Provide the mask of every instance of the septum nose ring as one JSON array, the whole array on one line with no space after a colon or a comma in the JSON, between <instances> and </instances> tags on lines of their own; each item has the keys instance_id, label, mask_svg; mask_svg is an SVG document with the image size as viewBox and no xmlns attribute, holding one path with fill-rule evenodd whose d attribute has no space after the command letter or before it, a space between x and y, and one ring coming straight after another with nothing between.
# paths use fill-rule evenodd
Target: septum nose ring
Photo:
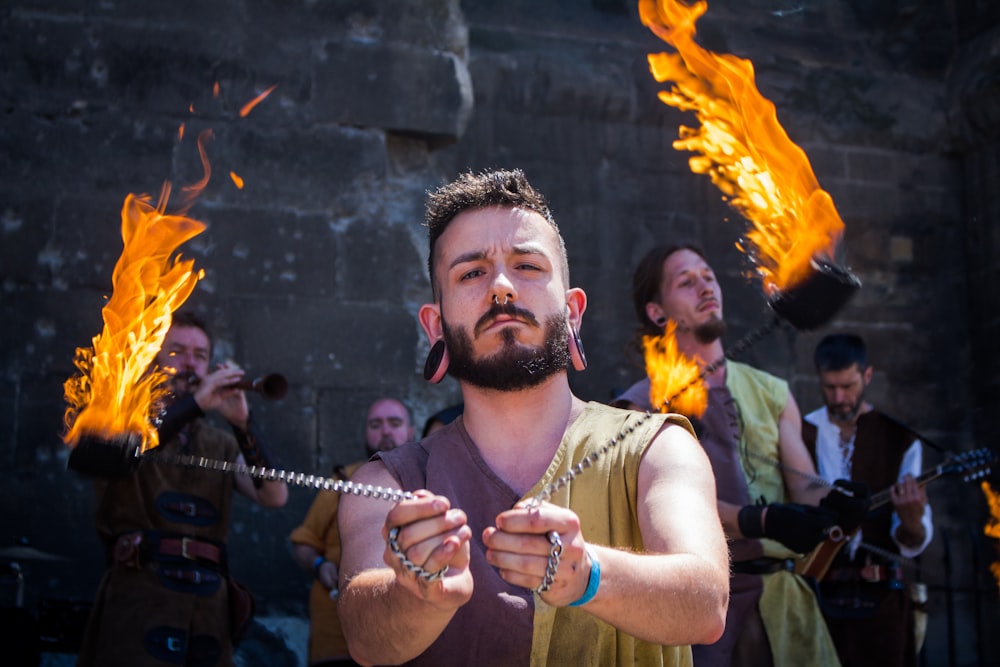
<instances>
[{"instance_id":1,"label":"septum nose ring","mask_svg":"<svg viewBox=\"0 0 1000 667\"><path fill-rule=\"evenodd\" d=\"M493 300L495 304L500 305L507 305L510 299L510 294L505 294L502 304L500 302L498 297L495 293L493 296Z\"/></svg>"}]
</instances>

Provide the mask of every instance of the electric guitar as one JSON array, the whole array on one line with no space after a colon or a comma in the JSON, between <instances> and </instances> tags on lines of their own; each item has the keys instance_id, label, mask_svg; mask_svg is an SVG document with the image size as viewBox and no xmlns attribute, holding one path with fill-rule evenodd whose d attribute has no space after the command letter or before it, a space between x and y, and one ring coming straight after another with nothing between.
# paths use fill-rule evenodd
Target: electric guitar
<instances>
[{"instance_id":1,"label":"electric guitar","mask_svg":"<svg viewBox=\"0 0 1000 667\"><path fill-rule=\"evenodd\" d=\"M963 481L972 481L988 474L998 455L985 447L975 450L963 453L941 464L922 473L916 480L921 487L944 476L959 475L963 477ZM796 572L801 575L821 580L826 574L837 553L858 532L859 528L849 535L837 530L838 535L830 537L820 544L804 559L796 566ZM892 486L871 496L869 512L891 502Z\"/></svg>"}]
</instances>

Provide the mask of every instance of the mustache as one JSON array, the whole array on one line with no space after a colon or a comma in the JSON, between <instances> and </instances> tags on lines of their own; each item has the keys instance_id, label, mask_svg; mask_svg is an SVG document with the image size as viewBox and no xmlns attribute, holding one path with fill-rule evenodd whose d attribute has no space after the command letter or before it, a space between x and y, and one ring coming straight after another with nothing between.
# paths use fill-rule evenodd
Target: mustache
<instances>
[{"instance_id":1,"label":"mustache","mask_svg":"<svg viewBox=\"0 0 1000 667\"><path fill-rule=\"evenodd\" d=\"M474 332L477 336L495 320L500 316L504 315L516 318L534 326L538 326L538 322L534 315L529 311L522 309L512 303L502 304L504 305L493 303L486 313L478 320L474 327Z\"/></svg>"}]
</instances>

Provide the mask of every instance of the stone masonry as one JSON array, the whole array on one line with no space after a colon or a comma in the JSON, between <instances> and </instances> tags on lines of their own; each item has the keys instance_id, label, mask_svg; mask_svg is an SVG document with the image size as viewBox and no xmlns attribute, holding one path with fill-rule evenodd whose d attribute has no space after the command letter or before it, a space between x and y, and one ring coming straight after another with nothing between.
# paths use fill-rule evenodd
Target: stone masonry
<instances>
[{"instance_id":1,"label":"stone masonry","mask_svg":"<svg viewBox=\"0 0 1000 667\"><path fill-rule=\"evenodd\" d=\"M702 243L722 277L731 344L771 318L768 306L736 246L745 225L706 177L694 175L672 143L693 118L659 102L645 55L669 48L642 26L632 0L358 0L117 2L113 0L10 0L0 10L0 368L0 548L24 543L67 560L23 562L27 600L91 598L104 565L93 528L91 484L65 469L69 450L61 443L62 383L73 373L72 354L102 329L101 310L121 248L120 209L126 193L158 193L167 179L178 189L203 175L193 138L209 128L210 184L189 212L209 227L181 250L207 272L188 304L213 323L218 359L234 358L254 376L278 371L292 386L280 403L251 397L252 406L285 467L317 475L362 456L362 410L380 394L400 395L422 420L460 397L453 380L431 388L420 377L428 345L414 315L429 296L422 215L424 193L463 171L519 166L548 197L567 242L573 281L590 296L582 332L591 366L570 379L580 397L604 402L643 373L628 349L634 328L628 288L634 263L652 244L682 237ZM815 332L780 328L740 357L789 379L804 413L821 403L810 362L813 345L828 331L857 331L869 341L876 372L871 399L928 438L926 465L940 462L945 453L987 446L1000 424L1000 315L1000 203L1000 7L985 0L712 0L698 26L702 46L752 60L761 92L775 103L782 126L804 151L847 225L840 258L864 285L833 321ZM981 533L986 507L977 486L950 479L929 487L938 533L921 566L932 595L927 665L997 663L997 588L986 567L1000 555ZM286 538L311 503L312 491L293 487L287 508L270 512L237 500L231 540L235 571L258 596L258 623L239 655L239 665L304 665L309 579L295 568ZM273 84L276 90L244 118L239 108Z\"/></svg>"}]
</instances>

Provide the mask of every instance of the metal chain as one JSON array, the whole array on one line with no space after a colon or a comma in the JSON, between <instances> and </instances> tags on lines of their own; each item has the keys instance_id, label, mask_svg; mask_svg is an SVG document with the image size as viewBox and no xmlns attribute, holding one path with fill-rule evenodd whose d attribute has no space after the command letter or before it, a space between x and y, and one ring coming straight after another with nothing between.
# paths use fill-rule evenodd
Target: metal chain
<instances>
[{"instance_id":1,"label":"metal chain","mask_svg":"<svg viewBox=\"0 0 1000 667\"><path fill-rule=\"evenodd\" d=\"M563 547L559 534L555 531L551 531L547 536L551 545L545 574L539 587L535 589L535 593L540 595L548 590L555 579L561 559L561 555Z\"/></svg>"},{"instance_id":2,"label":"metal chain","mask_svg":"<svg viewBox=\"0 0 1000 667\"><path fill-rule=\"evenodd\" d=\"M415 495L410 492L379 486L357 484L346 480L300 473L260 466L250 466L245 464L209 458L201 456L162 454L153 449L154 454L144 454L143 458L155 458L186 466L248 475L254 478L269 481L280 481L288 484L319 489L396 502L413 499Z\"/></svg>"},{"instance_id":3,"label":"metal chain","mask_svg":"<svg viewBox=\"0 0 1000 667\"><path fill-rule=\"evenodd\" d=\"M423 579L429 583L436 581L443 578L448 569L447 565L438 571L434 572L425 569L417 565L408 559L398 543L398 536L401 528L398 526L393 528L389 531L387 540L390 550L400 561L403 566L418 577Z\"/></svg>"}]
</instances>

